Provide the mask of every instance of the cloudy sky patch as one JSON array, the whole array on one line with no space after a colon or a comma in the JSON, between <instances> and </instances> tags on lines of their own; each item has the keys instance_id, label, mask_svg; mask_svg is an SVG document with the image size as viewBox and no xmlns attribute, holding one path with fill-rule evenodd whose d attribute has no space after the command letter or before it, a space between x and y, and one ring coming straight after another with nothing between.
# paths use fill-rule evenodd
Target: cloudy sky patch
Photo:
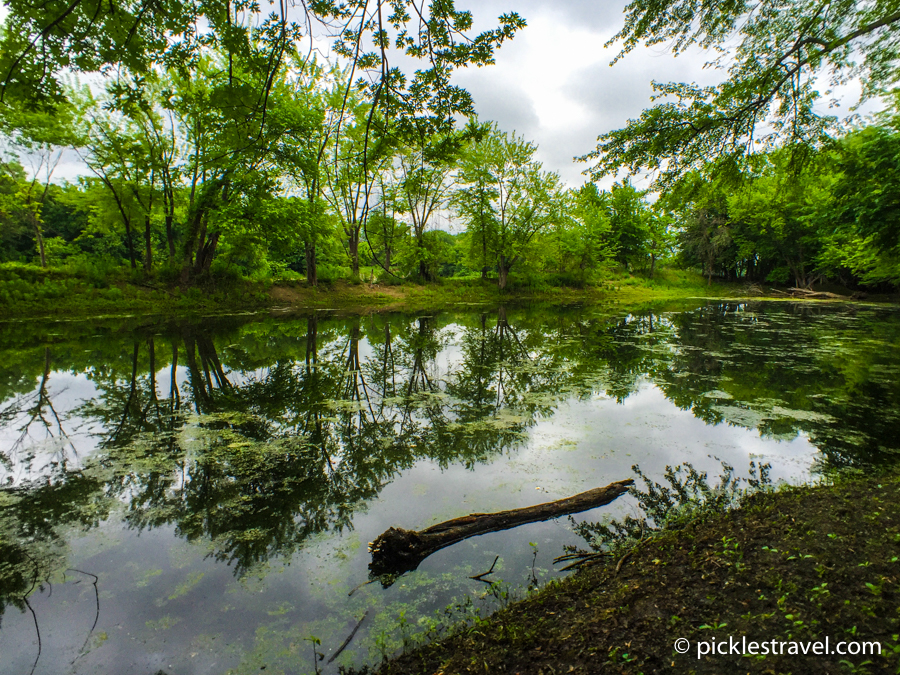
<instances>
[{"instance_id":1,"label":"cloudy sky patch","mask_svg":"<svg viewBox=\"0 0 900 675\"><path fill-rule=\"evenodd\" d=\"M522 0L491 0L477 3L470 0L456 3L459 8L470 9L475 17L475 32L496 26L496 16L515 9L529 25L497 52L495 66L460 71L453 80L471 91L479 117L496 121L502 130L514 131L539 145L538 156L547 169L558 171L565 182L574 187L585 181L582 171L590 165L572 161L596 148L597 136L623 127L651 104L652 82L695 82L706 87L724 80L726 72L703 66L716 55L695 47L676 59L665 46L638 47L610 68L619 48L602 46L623 27L625 2ZM835 91L842 100L842 108L829 110L825 101L820 106L821 114L846 115L860 93L858 83L852 83ZM867 104L861 112L872 112L878 104ZM609 178L600 182L605 187L614 180ZM828 89L824 77L819 91ZM649 181L638 179L634 183L646 185Z\"/></svg>"}]
</instances>

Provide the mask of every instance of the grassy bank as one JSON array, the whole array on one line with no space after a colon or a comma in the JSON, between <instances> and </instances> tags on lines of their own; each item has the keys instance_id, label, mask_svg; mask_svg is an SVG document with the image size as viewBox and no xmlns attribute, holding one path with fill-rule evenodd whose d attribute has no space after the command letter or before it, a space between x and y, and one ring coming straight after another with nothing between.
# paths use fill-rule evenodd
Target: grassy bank
<instances>
[{"instance_id":1,"label":"grassy bank","mask_svg":"<svg viewBox=\"0 0 900 675\"><path fill-rule=\"evenodd\" d=\"M128 276L121 273L105 274L103 270L56 268L43 269L33 265L9 263L0 266L0 318L37 318L41 317L70 318L135 314L171 314L219 311L225 308L236 310L263 308L271 304L268 285L242 280L223 280L216 284L210 284L184 290L160 280L142 281L139 274Z\"/></svg>"},{"instance_id":2,"label":"grassy bank","mask_svg":"<svg viewBox=\"0 0 900 675\"><path fill-rule=\"evenodd\" d=\"M894 473L882 476L843 478L830 485L758 493L746 499L742 506L644 541L622 562L588 568L446 638L383 665L379 672L385 675L421 673L672 673L900 673L900 478ZM745 635L748 641L824 641L827 635L831 650L841 641L880 641L882 656L790 654L791 646L777 647L781 655L697 655L714 642L741 641ZM687 654L678 654L673 647L680 637L690 642Z\"/></svg>"},{"instance_id":3,"label":"grassy bank","mask_svg":"<svg viewBox=\"0 0 900 675\"><path fill-rule=\"evenodd\" d=\"M468 304L488 304L533 302L561 304L612 301L626 302L693 297L731 297L743 294L743 287L737 284L714 284L709 287L701 276L691 272L664 269L654 279L626 274L616 275L596 284L578 288L541 285L533 286L514 285L501 291L493 280L449 278L433 284L422 285L411 283L396 285L338 282L310 289L302 283L275 285L270 292L275 305L294 308L344 308L356 306L390 310L430 309Z\"/></svg>"},{"instance_id":4,"label":"grassy bank","mask_svg":"<svg viewBox=\"0 0 900 675\"><path fill-rule=\"evenodd\" d=\"M411 282L397 285L339 280L310 288L302 281L253 281L242 279L217 279L185 290L159 279L144 281L138 275L105 275L93 270L44 269L31 265L7 264L0 266L0 316L7 318L70 318L135 314L178 314L223 312L275 308L295 310L336 308L362 311L433 309L465 304L487 304L533 302L559 303L614 301L626 302L685 297L717 297L742 295L742 286L735 284L708 284L700 275L687 271L663 270L653 279L621 273L584 288L555 287L541 284L498 289L495 281L449 278L432 284L422 285Z\"/></svg>"}]
</instances>

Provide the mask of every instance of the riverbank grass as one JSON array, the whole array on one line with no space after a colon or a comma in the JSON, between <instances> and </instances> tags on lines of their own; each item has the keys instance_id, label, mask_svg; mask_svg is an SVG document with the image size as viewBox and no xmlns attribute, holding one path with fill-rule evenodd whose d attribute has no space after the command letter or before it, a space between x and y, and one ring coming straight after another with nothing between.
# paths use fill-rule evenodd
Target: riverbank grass
<instances>
[{"instance_id":1,"label":"riverbank grass","mask_svg":"<svg viewBox=\"0 0 900 675\"><path fill-rule=\"evenodd\" d=\"M680 270L659 270L654 278L620 272L612 273L602 281L579 288L555 286L541 280L532 280L527 284L512 282L509 289L497 289L496 281L477 278L445 278L431 284L354 282L340 279L311 287L296 274L257 280L235 277L206 279L194 287L183 289L165 276L145 279L142 272L117 268L112 271L95 267L53 267L45 269L22 263L0 264L0 314L7 318L65 317L70 318L123 314L179 314L263 310L271 308L297 310L334 308L361 311L411 310L421 309L434 310L464 305L536 302L567 304L582 302L649 300L685 297L721 297L739 295L742 288L736 284L713 284L710 288L699 274ZM370 273L360 277L371 280L376 277Z\"/></svg>"},{"instance_id":2,"label":"riverbank grass","mask_svg":"<svg viewBox=\"0 0 900 675\"><path fill-rule=\"evenodd\" d=\"M18 263L0 264L0 316L7 318L65 317L70 318L138 314L176 314L265 308L272 304L268 284L241 279L221 280L217 283L183 290L159 279L143 280L139 271L129 275L119 269L115 275L99 268L46 268Z\"/></svg>"},{"instance_id":3,"label":"riverbank grass","mask_svg":"<svg viewBox=\"0 0 900 675\"><path fill-rule=\"evenodd\" d=\"M672 673L897 673L900 661L900 473L843 476L828 484L758 492L746 498L739 508L698 519L643 541L624 561L591 566L482 621L460 628L450 637L386 662L378 672L393 675L419 673ZM749 641L789 643L829 641L829 650L844 642L844 650L863 649L862 643L879 642L881 654L854 654L791 654L790 644L776 648L784 653L751 655L706 653L714 643L742 642ZM688 652L680 655L674 647L677 639L688 640Z\"/></svg>"}]
</instances>

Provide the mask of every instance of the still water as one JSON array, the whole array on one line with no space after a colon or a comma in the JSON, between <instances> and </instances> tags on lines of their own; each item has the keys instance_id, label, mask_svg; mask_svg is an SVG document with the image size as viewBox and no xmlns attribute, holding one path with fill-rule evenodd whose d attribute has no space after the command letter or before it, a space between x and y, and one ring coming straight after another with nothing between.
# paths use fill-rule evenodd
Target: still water
<instances>
[{"instance_id":1,"label":"still water","mask_svg":"<svg viewBox=\"0 0 900 675\"><path fill-rule=\"evenodd\" d=\"M638 307L472 307L433 315L409 314L216 317L159 323L141 317L105 323L0 323L0 673L196 673L336 673L339 666L373 664L447 618L458 619L490 611L559 573L552 563L566 545L582 545L567 518L476 537L440 551L400 578L369 583L367 543L391 525L416 530L459 515L534 505L632 476L632 464L658 480L667 466L687 462L716 476L724 460L745 475L751 461L771 463L773 479L801 482L823 471L891 462L900 448L900 312L893 308L809 303L689 303ZM635 503L629 497L576 517L576 522L633 512ZM492 586L469 578L488 569L497 557ZM332 659L358 624L350 644Z\"/></svg>"}]
</instances>

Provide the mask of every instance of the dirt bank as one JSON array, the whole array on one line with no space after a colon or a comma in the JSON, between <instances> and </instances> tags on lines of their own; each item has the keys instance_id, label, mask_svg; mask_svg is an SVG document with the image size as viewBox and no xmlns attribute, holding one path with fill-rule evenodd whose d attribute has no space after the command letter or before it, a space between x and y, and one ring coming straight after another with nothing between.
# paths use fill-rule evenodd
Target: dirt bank
<instances>
[{"instance_id":1,"label":"dirt bank","mask_svg":"<svg viewBox=\"0 0 900 675\"><path fill-rule=\"evenodd\" d=\"M896 474L843 479L832 485L756 494L738 509L645 542L616 570L616 564L591 567L445 640L416 650L382 666L381 673L540 673L544 675L567 673L897 673L900 662L900 594L900 482ZM770 642L829 641L829 650L844 641L879 641L882 656L824 654L790 655L791 645L773 647L783 655L697 655L713 644L746 637L747 641ZM687 654L678 654L673 647L680 637L690 642Z\"/></svg>"}]
</instances>

